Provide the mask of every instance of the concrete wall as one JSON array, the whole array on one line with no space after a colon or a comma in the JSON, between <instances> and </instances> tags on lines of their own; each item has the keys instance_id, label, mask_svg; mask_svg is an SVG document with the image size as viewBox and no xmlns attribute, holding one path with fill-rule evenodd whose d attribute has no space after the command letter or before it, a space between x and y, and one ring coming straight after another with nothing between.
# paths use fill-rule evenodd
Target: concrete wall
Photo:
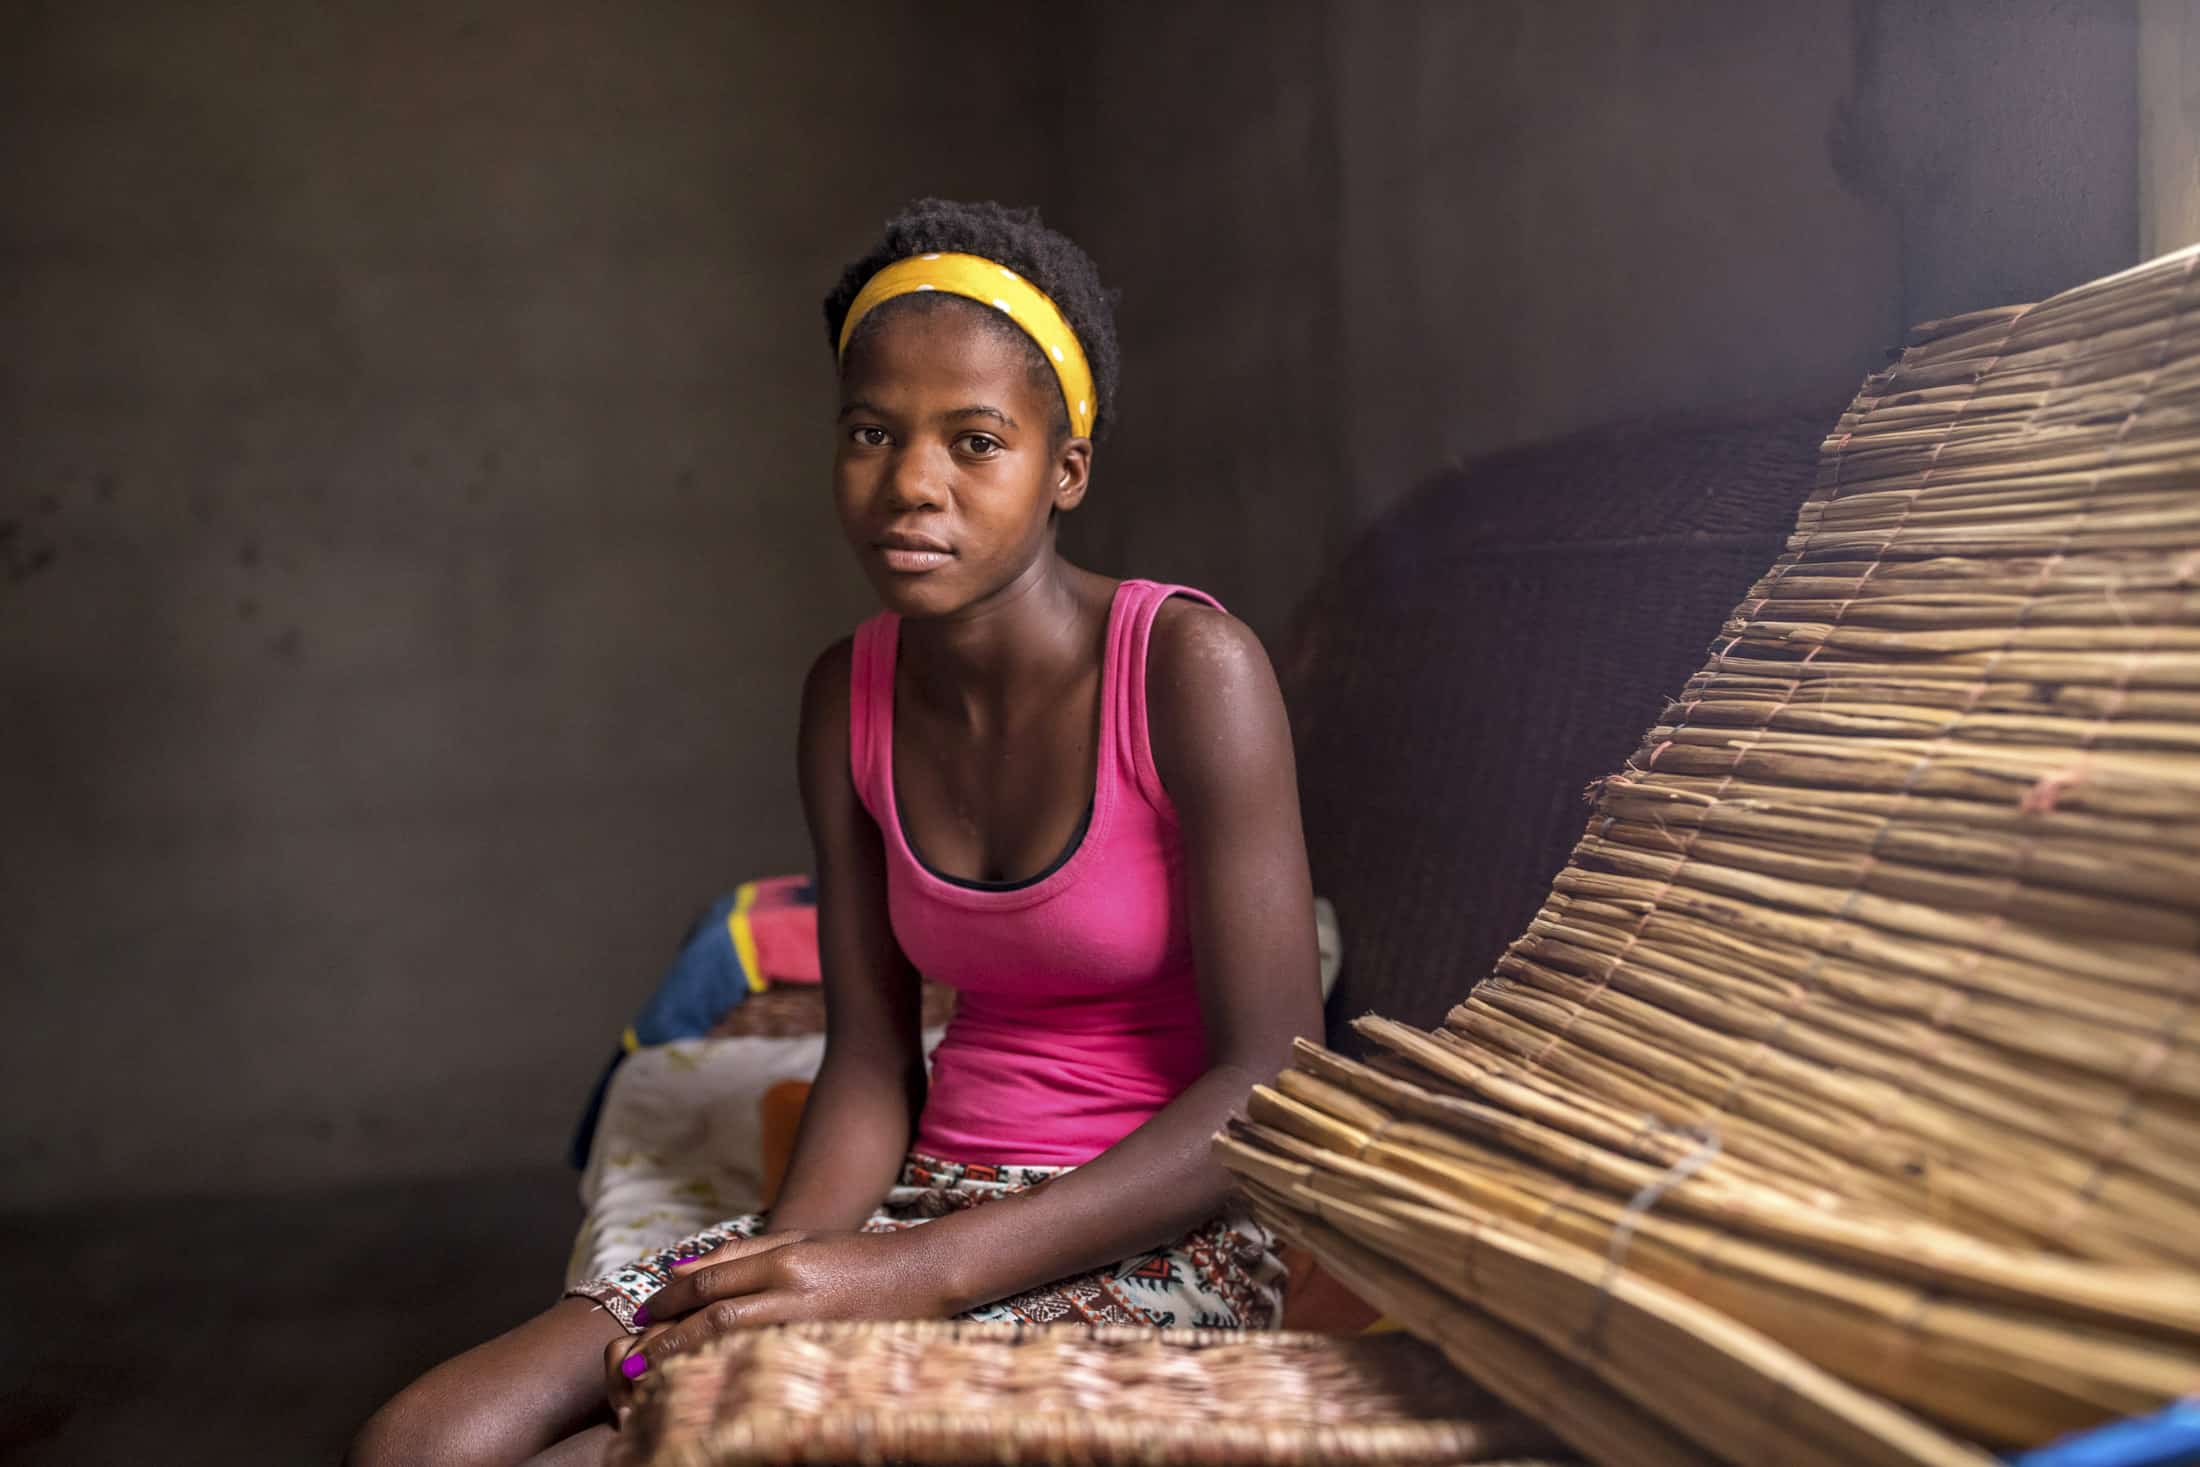
<instances>
[{"instance_id":1,"label":"concrete wall","mask_svg":"<svg viewBox=\"0 0 2200 1467\"><path fill-rule=\"evenodd\" d=\"M1898 329L1896 240L1882 212L1843 184L1826 144L1855 82L1848 7L1748 3L1539 5L1526 1L1488 6L1411 5L1411 24L1384 26L1350 7L1340 12L1346 175L1340 276L1355 453L1350 494L1363 515L1378 511L1439 463L1625 416L1808 400L1837 405Z\"/></svg>"},{"instance_id":2,"label":"concrete wall","mask_svg":"<svg viewBox=\"0 0 2200 1467\"><path fill-rule=\"evenodd\" d=\"M734 4L119 5L18 6L0 82L0 443L0 1033L0 1200L220 1188L454 1169L557 1155L589 1081L694 909L734 880L807 862L791 768L795 697L809 655L870 608L828 509L831 374L815 301L898 202L919 192L1036 197L1047 174L1047 80L1019 7Z\"/></svg>"},{"instance_id":3,"label":"concrete wall","mask_svg":"<svg viewBox=\"0 0 2200 1467\"><path fill-rule=\"evenodd\" d=\"M1881 201L1897 221L1903 324L2045 296L2139 260L2138 72L2141 44L2135 6L2124 0L2026 0L1981 7L1930 0L1882 0L1859 7L1856 102L1838 146L1857 188Z\"/></svg>"},{"instance_id":4,"label":"concrete wall","mask_svg":"<svg viewBox=\"0 0 2200 1467\"><path fill-rule=\"evenodd\" d=\"M184 7L95 3L30 7L0 65L0 443L0 1024L21 1041L0 1076L0 1201L464 1170L554 1155L595 1065L693 907L730 880L806 860L787 757L801 667L868 604L831 531L823 467L830 388L814 297L892 205L919 191L1042 201L1124 289L1124 411L1068 544L1101 568L1208 585L1278 644L1297 598L1357 530L1441 462L1619 417L1803 400L1831 412L1911 319L2045 292L2129 263L2137 251L2134 6L2116 3L1623 3L1619 0L1217 0L1073 7L724 4Z\"/></svg>"},{"instance_id":5,"label":"concrete wall","mask_svg":"<svg viewBox=\"0 0 2200 1467\"><path fill-rule=\"evenodd\" d=\"M1800 404L1832 413L1913 321L2049 293L2135 261L2136 24L2132 0L2013 0L1988 6L1931 0L1643 3L1639 0L1293 0L1263 7L1258 27L1232 4L1095 8L1095 82L1071 115L1070 220L1126 286L1127 431L1103 472L1134 489L1094 496L1076 530L1098 558L1204 575L1267 635L1278 633L1314 564L1440 464L1626 417Z\"/></svg>"},{"instance_id":6,"label":"concrete wall","mask_svg":"<svg viewBox=\"0 0 2200 1467\"><path fill-rule=\"evenodd\" d=\"M1237 0L1125 6L1102 2L1086 15L1091 61L1064 114L1062 221L1124 293L1117 319L1124 343L1121 432L1097 457L1092 495L1067 525L1065 548L1109 572L1188 582L1210 590L1275 644L1298 596L1327 563L1348 523L1340 494L1352 445L1341 413L1347 368L1337 354L1337 135L1330 8L1293 0L1261 5L1257 26Z\"/></svg>"},{"instance_id":7,"label":"concrete wall","mask_svg":"<svg viewBox=\"0 0 2200 1467\"><path fill-rule=\"evenodd\" d=\"M2200 0L2140 0L2140 224L2142 253L2149 257L2200 242Z\"/></svg>"}]
</instances>

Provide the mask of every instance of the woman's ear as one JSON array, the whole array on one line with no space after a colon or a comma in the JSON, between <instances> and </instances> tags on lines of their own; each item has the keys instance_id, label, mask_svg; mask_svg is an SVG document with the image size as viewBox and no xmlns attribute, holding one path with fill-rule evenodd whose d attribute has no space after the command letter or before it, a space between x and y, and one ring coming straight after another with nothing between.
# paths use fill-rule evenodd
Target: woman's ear
<instances>
[{"instance_id":1,"label":"woman's ear","mask_svg":"<svg viewBox=\"0 0 2200 1467\"><path fill-rule=\"evenodd\" d=\"M1055 468L1057 479L1052 496L1052 506L1058 513L1073 510L1082 502L1089 484L1090 465L1092 444L1088 437L1073 436L1061 447Z\"/></svg>"}]
</instances>

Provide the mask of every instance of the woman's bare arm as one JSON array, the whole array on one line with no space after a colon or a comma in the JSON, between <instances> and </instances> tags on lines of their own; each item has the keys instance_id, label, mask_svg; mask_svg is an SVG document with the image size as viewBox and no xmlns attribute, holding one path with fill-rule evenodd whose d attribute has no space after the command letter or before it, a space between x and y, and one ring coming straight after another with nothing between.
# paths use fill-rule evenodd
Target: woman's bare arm
<instances>
[{"instance_id":1,"label":"woman's bare arm","mask_svg":"<svg viewBox=\"0 0 2200 1467\"><path fill-rule=\"evenodd\" d=\"M771 1216L770 1231L838 1231L856 1228L871 1214L897 1177L926 1091L921 1046L921 981L895 942L888 923L883 844L878 829L858 800L849 768L849 703L852 645L846 638L820 655L805 682L798 749L799 780L816 862L821 970L829 1022L825 1056L806 1105L786 1177Z\"/></svg>"}]
</instances>

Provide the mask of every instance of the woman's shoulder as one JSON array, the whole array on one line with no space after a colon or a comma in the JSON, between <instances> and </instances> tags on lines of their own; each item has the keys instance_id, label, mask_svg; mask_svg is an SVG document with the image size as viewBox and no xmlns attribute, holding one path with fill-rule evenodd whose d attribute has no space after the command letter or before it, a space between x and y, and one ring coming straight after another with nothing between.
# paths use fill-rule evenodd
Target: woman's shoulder
<instances>
[{"instance_id":1,"label":"woman's shoulder","mask_svg":"<svg viewBox=\"0 0 2200 1467\"><path fill-rule=\"evenodd\" d=\"M807 747L820 743L846 748L851 715L850 689L853 685L856 638L852 633L835 640L816 655L805 676L801 700L802 743Z\"/></svg>"},{"instance_id":2,"label":"woman's shoulder","mask_svg":"<svg viewBox=\"0 0 2200 1467\"><path fill-rule=\"evenodd\" d=\"M1248 674L1255 667L1268 668L1268 658L1263 644L1249 626L1213 602L1172 594L1155 606L1147 653L1149 693L1159 684L1197 683L1202 675L1222 674L1226 684Z\"/></svg>"},{"instance_id":3,"label":"woman's shoulder","mask_svg":"<svg viewBox=\"0 0 2200 1467\"><path fill-rule=\"evenodd\" d=\"M1180 803L1195 788L1247 772L1246 762L1260 763L1280 732L1288 740L1280 687L1263 644L1248 625L1219 607L1184 597L1172 597L1157 607L1147 653L1146 682L1147 737L1157 774L1171 797Z\"/></svg>"},{"instance_id":4,"label":"woman's shoulder","mask_svg":"<svg viewBox=\"0 0 2200 1467\"><path fill-rule=\"evenodd\" d=\"M805 678L804 691L805 705L815 696L838 694L844 699L852 678L856 636L852 633L835 640L820 651L813 659Z\"/></svg>"},{"instance_id":5,"label":"woman's shoulder","mask_svg":"<svg viewBox=\"0 0 2200 1467\"><path fill-rule=\"evenodd\" d=\"M855 771L850 761L854 749L853 724L858 713L850 697L855 665L855 637L846 635L824 648L813 660L804 681L797 739L797 761L805 802L814 818L832 818L830 811L855 808Z\"/></svg>"}]
</instances>

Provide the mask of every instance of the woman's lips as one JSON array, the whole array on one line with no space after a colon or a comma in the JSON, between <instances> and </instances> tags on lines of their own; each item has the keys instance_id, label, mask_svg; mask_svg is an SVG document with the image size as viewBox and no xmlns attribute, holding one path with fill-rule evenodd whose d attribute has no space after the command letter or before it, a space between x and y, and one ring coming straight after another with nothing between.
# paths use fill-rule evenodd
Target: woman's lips
<instances>
[{"instance_id":1,"label":"woman's lips","mask_svg":"<svg viewBox=\"0 0 2200 1467\"><path fill-rule=\"evenodd\" d=\"M877 548L888 569L901 574L919 574L938 568L953 559L953 553L941 550L912 548L892 545L882 545Z\"/></svg>"}]
</instances>

